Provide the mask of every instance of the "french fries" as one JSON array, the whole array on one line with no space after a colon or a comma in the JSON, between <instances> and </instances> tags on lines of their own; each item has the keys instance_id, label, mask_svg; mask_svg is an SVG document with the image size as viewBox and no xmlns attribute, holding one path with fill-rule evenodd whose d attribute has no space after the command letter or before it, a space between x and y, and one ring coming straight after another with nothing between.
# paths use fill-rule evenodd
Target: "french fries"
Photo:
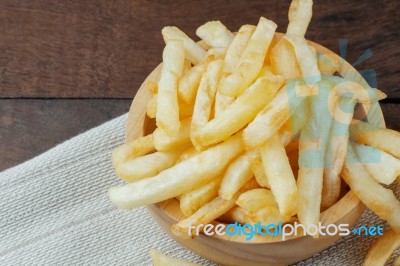
<instances>
[{"instance_id":1,"label":"french fries","mask_svg":"<svg viewBox=\"0 0 400 266\"><path fill-rule=\"evenodd\" d=\"M363 164L365 168L377 182L387 185L389 185L394 182L396 178L400 176L400 160L385 152L377 149L373 147L355 143L353 141L352 145L353 149L359 160Z\"/></svg>"},{"instance_id":2,"label":"french fries","mask_svg":"<svg viewBox=\"0 0 400 266\"><path fill-rule=\"evenodd\" d=\"M393 130L379 128L371 124L362 121L354 120L350 127L350 138L361 144L369 145L386 152L400 159L400 133Z\"/></svg>"},{"instance_id":3,"label":"french fries","mask_svg":"<svg viewBox=\"0 0 400 266\"><path fill-rule=\"evenodd\" d=\"M180 127L177 88L178 79L183 75L184 57L185 54L182 41L172 40L167 41L167 42L163 52L163 67L158 87L156 120L157 126L166 132L170 135L174 135L178 132Z\"/></svg>"},{"instance_id":4,"label":"french fries","mask_svg":"<svg viewBox=\"0 0 400 266\"><path fill-rule=\"evenodd\" d=\"M185 193L180 196L180 208L184 216L187 217L191 216L194 213L202 206L209 202L214 198L218 196L218 190L220 186L222 178L218 177L206 184L189 192Z\"/></svg>"},{"instance_id":5,"label":"french fries","mask_svg":"<svg viewBox=\"0 0 400 266\"><path fill-rule=\"evenodd\" d=\"M136 182L120 186L111 187L108 191L109 198L117 207L122 208L129 209L158 202L175 197L190 191L199 186L205 184L222 173L222 172L231 160L243 151L243 147L241 141L241 134L237 134L225 142L218 145L177 164L155 176L140 180Z\"/></svg>"},{"instance_id":6,"label":"french fries","mask_svg":"<svg viewBox=\"0 0 400 266\"><path fill-rule=\"evenodd\" d=\"M381 186L368 172L362 164L360 164L358 159L351 146L348 147L348 158L344 165L341 176L350 187L354 194L369 208L377 215L388 222L395 232L400 233L400 201L396 199L396 198L392 191Z\"/></svg>"},{"instance_id":7,"label":"french fries","mask_svg":"<svg viewBox=\"0 0 400 266\"><path fill-rule=\"evenodd\" d=\"M357 103L361 104L366 114L378 105L371 105L387 96L379 90L370 87L364 82L357 82L343 69L346 65L340 57L326 52L304 38L312 13L312 0L293 0L290 6L288 27L285 36L275 35L277 24L261 16L257 26L243 25L235 36L219 21L210 21L199 27L195 33L203 40L197 43L176 27L164 27L162 33L165 43L160 79L147 82L148 102L146 106L147 117L156 119L156 128L153 133L118 147L111 153L115 173L129 184L111 187L108 192L109 198L119 208L130 209L171 199L179 201L181 212L176 217L178 221L171 228L172 233L183 238L194 237L194 228L199 224L215 223L216 219L229 223L271 224L290 223L298 220L305 226L319 226L321 212L333 206L347 190L341 178L361 201L381 218L387 221L392 228L373 246L366 260L366 265L375 265L384 263L395 247L400 233L400 202L386 186L400 180L400 133L352 119ZM152 251L155 263L178 265L184 263Z\"/></svg>"},{"instance_id":8,"label":"french fries","mask_svg":"<svg viewBox=\"0 0 400 266\"><path fill-rule=\"evenodd\" d=\"M137 139L129 143L121 145L117 147L113 150L111 158L113 163L114 167L116 167L121 163L130 159L132 159L149 153L154 151L155 150L153 142L153 134L149 134L151 135L144 136Z\"/></svg>"},{"instance_id":9,"label":"french fries","mask_svg":"<svg viewBox=\"0 0 400 266\"><path fill-rule=\"evenodd\" d=\"M312 10L313 0L293 0L290 6L288 15L289 21L288 27L286 33L288 35L295 35L304 37L311 19L312 15Z\"/></svg>"},{"instance_id":10,"label":"french fries","mask_svg":"<svg viewBox=\"0 0 400 266\"><path fill-rule=\"evenodd\" d=\"M273 194L270 190L263 188L256 188L242 193L236 201L236 204L242 208L252 212L256 213L260 210L266 207L278 207L277 203Z\"/></svg>"},{"instance_id":11,"label":"french fries","mask_svg":"<svg viewBox=\"0 0 400 266\"><path fill-rule=\"evenodd\" d=\"M243 186L230 200L225 200L220 197L216 198L204 205L192 215L188 217L176 224L171 227L171 231L176 235L185 238L195 237L195 233L193 230L188 236L189 226L192 226L191 231L196 226L200 224L206 224L216 219L222 215L235 206L235 202L239 195L246 191L251 189L257 186L256 180L251 180Z\"/></svg>"},{"instance_id":12,"label":"french fries","mask_svg":"<svg viewBox=\"0 0 400 266\"><path fill-rule=\"evenodd\" d=\"M166 169L174 165L180 154L180 150L172 150L174 151L158 152L152 153L147 155L131 159L120 163L115 169L117 175L125 181L130 182L153 176Z\"/></svg>"},{"instance_id":13,"label":"french fries","mask_svg":"<svg viewBox=\"0 0 400 266\"><path fill-rule=\"evenodd\" d=\"M168 256L155 249L151 248L149 253L153 262L154 266L200 266L200 264L194 263L187 260L179 259L171 257Z\"/></svg>"},{"instance_id":14,"label":"french fries","mask_svg":"<svg viewBox=\"0 0 400 266\"><path fill-rule=\"evenodd\" d=\"M262 160L263 167L271 188L271 190L276 199L280 213L284 216L291 216L297 213L297 190L296 181L291 168L285 149L278 136L276 135L271 137L267 143L260 148L260 152Z\"/></svg>"},{"instance_id":15,"label":"french fries","mask_svg":"<svg viewBox=\"0 0 400 266\"><path fill-rule=\"evenodd\" d=\"M234 37L234 35L219 21L210 21L200 26L196 31L196 35L200 37L205 43L211 47L222 48L228 48L231 43Z\"/></svg>"},{"instance_id":16,"label":"french fries","mask_svg":"<svg viewBox=\"0 0 400 266\"><path fill-rule=\"evenodd\" d=\"M319 221L322 189L323 181L323 176L325 165L326 153L328 146L329 134L332 122L332 118L328 110L328 99L332 83L327 81L323 81L318 84L318 94L313 96L310 100L310 115L309 120L302 129L299 146L299 169L297 181L298 194L297 215L301 223L305 225L317 225Z\"/></svg>"},{"instance_id":17,"label":"french fries","mask_svg":"<svg viewBox=\"0 0 400 266\"><path fill-rule=\"evenodd\" d=\"M363 265L366 266L384 266L391 255L400 245L400 235L393 230L389 229L390 230L385 231L383 236L378 237L378 239L374 242L367 255Z\"/></svg>"},{"instance_id":18,"label":"french fries","mask_svg":"<svg viewBox=\"0 0 400 266\"><path fill-rule=\"evenodd\" d=\"M218 193L220 197L226 200L230 200L241 187L250 180L253 176L250 165L249 161L247 159L247 155L243 154L237 158L230 164L225 173L222 180Z\"/></svg>"},{"instance_id":19,"label":"french fries","mask_svg":"<svg viewBox=\"0 0 400 266\"><path fill-rule=\"evenodd\" d=\"M185 51L185 57L195 65L199 63L205 58L206 52L200 45L196 43L191 39L182 31L176 27L164 27L162 30L162 35L164 39L165 43L166 43L171 40L180 40L183 44Z\"/></svg>"},{"instance_id":20,"label":"french fries","mask_svg":"<svg viewBox=\"0 0 400 266\"><path fill-rule=\"evenodd\" d=\"M253 119L257 114L274 96L283 83L283 81L281 77L271 74L258 78L252 86L251 86L240 96L220 115L209 122L202 128L198 132L195 137L196 141L203 146L207 146L213 144L223 141L233 134L237 132Z\"/></svg>"},{"instance_id":21,"label":"french fries","mask_svg":"<svg viewBox=\"0 0 400 266\"><path fill-rule=\"evenodd\" d=\"M309 95L310 89L308 86L301 86L296 82L294 86L288 88L287 86L281 89L275 97L256 117L246 128L243 133L243 140L247 150L250 150L261 146L267 142L269 138L276 134L283 125L291 116L306 98L304 95Z\"/></svg>"},{"instance_id":22,"label":"french fries","mask_svg":"<svg viewBox=\"0 0 400 266\"><path fill-rule=\"evenodd\" d=\"M275 32L277 25L273 22L262 17L261 17L257 26L252 36L248 42L238 63L232 74L221 80L221 84L218 90L219 92L228 96L238 96L254 81L262 67L267 51Z\"/></svg>"}]
</instances>

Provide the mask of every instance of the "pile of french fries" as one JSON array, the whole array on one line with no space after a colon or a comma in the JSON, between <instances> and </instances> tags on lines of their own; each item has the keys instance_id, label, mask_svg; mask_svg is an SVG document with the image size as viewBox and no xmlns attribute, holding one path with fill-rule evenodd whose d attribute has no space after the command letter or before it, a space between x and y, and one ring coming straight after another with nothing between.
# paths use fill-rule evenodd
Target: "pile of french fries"
<instances>
[{"instance_id":1,"label":"pile of french fries","mask_svg":"<svg viewBox=\"0 0 400 266\"><path fill-rule=\"evenodd\" d=\"M166 27L161 31L165 42L162 71L158 83L148 83L149 91L153 96L147 105L147 116L156 120L157 127L153 133L118 147L113 151L112 159L117 175L129 184L109 188L109 197L116 207L130 209L177 197L184 218L172 227L172 231L179 236L188 237L188 226L209 223L216 219L228 222L253 223L285 223L297 220L305 225L318 224L321 212L335 204L343 193L342 179L362 202L393 227L388 234L394 242L400 232L400 202L386 185L393 183L400 174L400 133L379 127L352 118L356 104L372 104L384 98L385 94L378 90L343 78L339 74L343 63L333 56L322 54L309 44L304 37L312 15L312 0L293 0L289 10L289 24L286 33L280 38L274 33L278 25L262 16L256 26L244 24L235 35L219 21L207 22L195 31L201 41L197 43L176 27ZM378 162L364 163L373 152L381 155Z\"/></svg>"}]
</instances>

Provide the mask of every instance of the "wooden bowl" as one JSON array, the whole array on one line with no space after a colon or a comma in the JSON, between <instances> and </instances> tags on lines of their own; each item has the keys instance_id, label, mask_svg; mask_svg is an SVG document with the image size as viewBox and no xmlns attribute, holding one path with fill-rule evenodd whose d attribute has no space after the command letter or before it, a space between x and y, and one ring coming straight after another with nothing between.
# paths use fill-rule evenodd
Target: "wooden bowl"
<instances>
[{"instance_id":1,"label":"wooden bowl","mask_svg":"<svg viewBox=\"0 0 400 266\"><path fill-rule=\"evenodd\" d=\"M250 241L246 241L245 236L209 236L201 235L193 239L181 239L171 233L170 227L183 217L179 207L179 202L175 199L170 199L147 207L152 216L163 229L168 234L179 243L203 257L224 265L285 265L300 261L320 252L330 246L339 239L340 235L330 236L322 236L316 239L309 236L293 236L284 241L279 237L263 236L257 235ZM146 104L151 97L147 87L148 82L158 82L162 67L160 63L146 79L138 91L132 103L128 116L126 138L127 142L148 134L154 130L154 122L146 116ZM366 207L350 190L335 204L321 214L320 220L323 225L334 224L349 224L351 229L364 211ZM378 103L363 107L358 109L363 110L367 117L368 121L379 126L384 126L383 116ZM368 85L364 79L350 64L342 60L342 64L340 74L347 79ZM309 42L319 53L328 54L340 58L336 54L324 47L313 42ZM282 37L282 33L275 33L275 41Z\"/></svg>"}]
</instances>

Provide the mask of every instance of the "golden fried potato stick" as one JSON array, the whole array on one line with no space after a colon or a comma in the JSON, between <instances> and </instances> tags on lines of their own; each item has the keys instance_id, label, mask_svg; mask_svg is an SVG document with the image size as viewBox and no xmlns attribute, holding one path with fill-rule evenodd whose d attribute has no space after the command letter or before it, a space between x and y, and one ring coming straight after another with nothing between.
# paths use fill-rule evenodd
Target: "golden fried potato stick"
<instances>
[{"instance_id":1,"label":"golden fried potato stick","mask_svg":"<svg viewBox=\"0 0 400 266\"><path fill-rule=\"evenodd\" d=\"M250 164L251 169L256 180L258 184L262 187L269 188L270 190L270 184L268 178L265 173L261 158L261 156L258 150L254 150L252 151L247 153L247 158Z\"/></svg>"},{"instance_id":2,"label":"golden fried potato stick","mask_svg":"<svg viewBox=\"0 0 400 266\"><path fill-rule=\"evenodd\" d=\"M307 84L310 85L317 83L321 80L321 74L318 68L317 54L316 53L311 46L309 46L306 39L302 37L295 35L288 35L283 38L288 40L294 48L295 54L301 71L302 77Z\"/></svg>"},{"instance_id":3,"label":"golden fried potato stick","mask_svg":"<svg viewBox=\"0 0 400 266\"><path fill-rule=\"evenodd\" d=\"M320 71L322 75L332 75L336 72L340 73L341 71L341 65L343 61L340 57L334 54L328 53L326 54L318 53L318 68Z\"/></svg>"},{"instance_id":4,"label":"golden fried potato stick","mask_svg":"<svg viewBox=\"0 0 400 266\"><path fill-rule=\"evenodd\" d=\"M153 97L155 95L158 93L158 83L153 81L149 81L148 83L147 81L147 88L151 95L152 93Z\"/></svg>"},{"instance_id":5,"label":"golden fried potato stick","mask_svg":"<svg viewBox=\"0 0 400 266\"><path fill-rule=\"evenodd\" d=\"M196 148L201 148L201 145L198 145L195 136L201 128L202 128L209 122L211 115L212 108L219 81L222 71L223 64L223 60L217 60L213 61L208 65L206 73L202 77L199 88L198 87L195 103L191 125L190 131L190 135L192 142Z\"/></svg>"},{"instance_id":6,"label":"golden fried potato stick","mask_svg":"<svg viewBox=\"0 0 400 266\"><path fill-rule=\"evenodd\" d=\"M195 238L195 227L200 224L207 224L211 222L219 217L235 206L235 202L241 193L251 189L257 187L257 182L253 179L247 183L229 200L225 200L220 197L215 198L211 201L204 205L192 215L180 221L176 224L172 225L171 229L172 233L179 237L186 238Z\"/></svg>"},{"instance_id":7,"label":"golden fried potato stick","mask_svg":"<svg viewBox=\"0 0 400 266\"><path fill-rule=\"evenodd\" d=\"M234 37L233 33L228 30L225 25L224 25L219 21L209 21L204 24L198 28L197 27L196 34L196 35L202 39L208 46L213 47L222 48L220 47L225 48L229 47L229 46L234 38Z\"/></svg>"},{"instance_id":8,"label":"golden fried potato stick","mask_svg":"<svg viewBox=\"0 0 400 266\"><path fill-rule=\"evenodd\" d=\"M353 149L360 161L375 180L380 183L387 185L389 185L394 182L396 178L400 176L400 160L389 154L383 151L377 149L373 147L360 144L352 142Z\"/></svg>"},{"instance_id":9,"label":"golden fried potato stick","mask_svg":"<svg viewBox=\"0 0 400 266\"><path fill-rule=\"evenodd\" d=\"M307 97L304 97L309 94L311 90L311 88L307 86L302 86L296 82L295 88L291 90L288 90L287 86L281 89L271 102L264 108L246 128L243 133L243 139L246 149L250 150L261 146L267 142L269 138L276 134L284 124L297 110L300 105Z\"/></svg>"},{"instance_id":10,"label":"golden fried potato stick","mask_svg":"<svg viewBox=\"0 0 400 266\"><path fill-rule=\"evenodd\" d=\"M180 78L178 86L178 95L179 99L186 103L190 104L195 102L194 101L196 96L197 90L199 86L201 78L205 72L209 63L211 62L211 60L208 56L206 59L197 65L193 67Z\"/></svg>"},{"instance_id":11,"label":"golden fried potato stick","mask_svg":"<svg viewBox=\"0 0 400 266\"><path fill-rule=\"evenodd\" d=\"M369 250L366 257L363 266L384 266L391 255L400 245L400 235L390 228L389 230L385 231L383 235L377 238Z\"/></svg>"},{"instance_id":12,"label":"golden fried potato stick","mask_svg":"<svg viewBox=\"0 0 400 266\"><path fill-rule=\"evenodd\" d=\"M294 48L292 44L285 38L281 38L277 44L271 49L270 58L272 71L274 74L281 75L287 79L296 79L301 77L301 72L299 64L297 60Z\"/></svg>"},{"instance_id":13,"label":"golden fried potato stick","mask_svg":"<svg viewBox=\"0 0 400 266\"><path fill-rule=\"evenodd\" d=\"M238 96L249 87L251 83L255 80L263 65L266 54L275 32L277 25L273 22L262 17L261 17L257 26L252 36L248 42L243 52L238 64L231 75L230 75L225 78L221 79L218 91L224 95L233 96Z\"/></svg>"},{"instance_id":14,"label":"golden fried potato stick","mask_svg":"<svg viewBox=\"0 0 400 266\"><path fill-rule=\"evenodd\" d=\"M259 221L256 220L256 213L250 211L239 206L235 206L218 218L218 220L227 224L233 223L237 222L241 224L255 224Z\"/></svg>"},{"instance_id":15,"label":"golden fried potato stick","mask_svg":"<svg viewBox=\"0 0 400 266\"><path fill-rule=\"evenodd\" d=\"M205 58L206 52L202 47L191 39L182 31L176 27L171 26L167 26L162 29L162 35L164 39L165 43L166 43L171 40L179 40L183 42L183 44L185 51L185 55L187 59L195 65L199 63Z\"/></svg>"},{"instance_id":16,"label":"golden fried potato stick","mask_svg":"<svg viewBox=\"0 0 400 266\"><path fill-rule=\"evenodd\" d=\"M342 171L341 175L344 180L349 186L355 195L371 210L382 219L387 221L394 231L400 234L400 202L391 190L383 187L371 176L362 164L360 164L358 159L355 154L350 144L348 150L347 158Z\"/></svg>"},{"instance_id":17,"label":"golden fried potato stick","mask_svg":"<svg viewBox=\"0 0 400 266\"><path fill-rule=\"evenodd\" d=\"M249 161L247 159L247 154L242 154L233 161L231 163L228 167L224 175L218 191L220 197L226 200L230 200L240 188L252 178L253 174L251 170Z\"/></svg>"},{"instance_id":18,"label":"golden fried potato stick","mask_svg":"<svg viewBox=\"0 0 400 266\"><path fill-rule=\"evenodd\" d=\"M156 118L157 108L157 94L156 94L152 96L147 103L146 108L146 113L149 118Z\"/></svg>"},{"instance_id":19,"label":"golden fried potato stick","mask_svg":"<svg viewBox=\"0 0 400 266\"><path fill-rule=\"evenodd\" d=\"M318 225L319 221L324 169L326 164L326 154L328 149L330 130L332 123L332 117L328 111L329 101L327 101L329 95L332 87L332 82L324 80L318 84L318 94L310 97L310 115L309 119L301 131L299 146L299 168L297 182L298 196L297 215L301 223L305 225Z\"/></svg>"},{"instance_id":20,"label":"golden fried potato stick","mask_svg":"<svg viewBox=\"0 0 400 266\"><path fill-rule=\"evenodd\" d=\"M353 122L350 127L350 138L361 144L369 145L386 152L400 159L400 133L393 130L380 128L368 123L357 120L353 120Z\"/></svg>"},{"instance_id":21,"label":"golden fried potato stick","mask_svg":"<svg viewBox=\"0 0 400 266\"><path fill-rule=\"evenodd\" d=\"M276 135L271 137L267 143L260 148L260 153L265 174L268 178L269 183L271 187L271 190L276 199L280 213L284 216L291 216L297 213L297 188L296 181L294 176L284 147L278 135Z\"/></svg>"},{"instance_id":22,"label":"golden fried potato stick","mask_svg":"<svg viewBox=\"0 0 400 266\"><path fill-rule=\"evenodd\" d=\"M196 149L196 148L192 146L193 147L190 147L183 151L179 158L178 158L177 162L180 162L188 159L194 156L199 154L200 153L202 152L197 150Z\"/></svg>"},{"instance_id":23,"label":"golden fried potato stick","mask_svg":"<svg viewBox=\"0 0 400 266\"><path fill-rule=\"evenodd\" d=\"M355 105L356 101L350 98L344 97L340 97L336 102L333 111L333 124L330 130L330 149L327 150L331 156L331 161L330 165L326 166L324 170L323 184L321 204L323 209L326 209L336 203L340 196L341 184L340 173L343 167L347 152L347 148L349 136L349 127L352 120ZM347 111L346 112L342 111L342 108Z\"/></svg>"},{"instance_id":24,"label":"golden fried potato stick","mask_svg":"<svg viewBox=\"0 0 400 266\"><path fill-rule=\"evenodd\" d=\"M167 151L181 148L183 146L190 144L190 127L192 119L190 117L181 121L181 126L177 134L173 135L167 134L164 130L160 128L156 128L153 133L154 147L159 151Z\"/></svg>"},{"instance_id":25,"label":"golden fried potato stick","mask_svg":"<svg viewBox=\"0 0 400 266\"><path fill-rule=\"evenodd\" d=\"M175 197L192 190L200 186L205 184L217 176L222 174L229 162L238 155L243 152L243 148L241 138L241 134L236 134L224 142L200 153L165 170L158 175L137 181L126 185L111 187L108 191L109 197L113 204L120 208L129 209L151 204Z\"/></svg>"},{"instance_id":26,"label":"golden fried potato stick","mask_svg":"<svg viewBox=\"0 0 400 266\"><path fill-rule=\"evenodd\" d=\"M117 165L115 169L116 174L122 179L128 182L131 182L156 175L162 171L174 165L181 153L181 150L172 150L174 151L157 152L149 154L139 157L128 160Z\"/></svg>"},{"instance_id":27,"label":"golden fried potato stick","mask_svg":"<svg viewBox=\"0 0 400 266\"><path fill-rule=\"evenodd\" d=\"M209 202L214 198L218 196L218 190L221 183L222 177L218 177L206 184L193 190L183 194L180 197L180 208L184 216L187 217L191 216L194 213L202 206Z\"/></svg>"},{"instance_id":28,"label":"golden fried potato stick","mask_svg":"<svg viewBox=\"0 0 400 266\"><path fill-rule=\"evenodd\" d=\"M194 263L187 260L175 258L168 256L153 248L151 248L149 253L153 262L154 266L201 266L200 264Z\"/></svg>"},{"instance_id":29,"label":"golden fried potato stick","mask_svg":"<svg viewBox=\"0 0 400 266\"><path fill-rule=\"evenodd\" d=\"M312 15L312 10L313 0L293 0L289 8L289 14L288 12L289 22L288 27L286 33L288 35L295 35L299 36L304 37L311 19Z\"/></svg>"},{"instance_id":30,"label":"golden fried potato stick","mask_svg":"<svg viewBox=\"0 0 400 266\"><path fill-rule=\"evenodd\" d=\"M266 207L274 207L278 208L278 206L275 198L273 194L270 190L263 188L254 188L256 189L249 190L241 194L237 200L236 199L236 204L242 208L255 213L260 210Z\"/></svg>"},{"instance_id":31,"label":"golden fried potato stick","mask_svg":"<svg viewBox=\"0 0 400 266\"><path fill-rule=\"evenodd\" d=\"M280 140L286 148L295 138L305 124L308 118L309 114L308 115L309 112L308 103L303 101L293 114L291 115L290 119L287 120L280 129L278 135L279 133Z\"/></svg>"},{"instance_id":32,"label":"golden fried potato stick","mask_svg":"<svg viewBox=\"0 0 400 266\"><path fill-rule=\"evenodd\" d=\"M243 25L241 27L228 48L224 61L224 67L223 72L227 74L229 74L233 73L233 72L237 66L248 42L253 34L256 28L255 26L251 25Z\"/></svg>"},{"instance_id":33,"label":"golden fried potato stick","mask_svg":"<svg viewBox=\"0 0 400 266\"><path fill-rule=\"evenodd\" d=\"M236 98L235 97L227 96L222 94L217 91L215 98L214 107L214 116L215 118L220 116L228 107L229 105L233 103Z\"/></svg>"},{"instance_id":34,"label":"golden fried potato stick","mask_svg":"<svg viewBox=\"0 0 400 266\"><path fill-rule=\"evenodd\" d=\"M262 208L258 212L257 210L256 217L257 221L264 225L281 223L283 224L291 221L291 217L289 216L284 216L282 215L277 207L270 206Z\"/></svg>"},{"instance_id":35,"label":"golden fried potato stick","mask_svg":"<svg viewBox=\"0 0 400 266\"><path fill-rule=\"evenodd\" d=\"M177 91L178 81L183 73L185 51L184 50L182 41L174 40L166 41L166 45L163 52L163 65L160 80L158 84L157 104L156 123L158 127L162 129L170 135L174 135L178 132L180 127L179 114L179 109Z\"/></svg>"},{"instance_id":36,"label":"golden fried potato stick","mask_svg":"<svg viewBox=\"0 0 400 266\"><path fill-rule=\"evenodd\" d=\"M237 132L253 119L261 109L271 101L283 83L283 79L272 74L266 75L259 78L221 114L206 124L203 128L199 130L195 137L196 141L203 146L207 146L213 144L223 141L233 134Z\"/></svg>"},{"instance_id":37,"label":"golden fried potato stick","mask_svg":"<svg viewBox=\"0 0 400 266\"><path fill-rule=\"evenodd\" d=\"M119 146L113 149L111 157L112 162L114 167L117 167L119 164L131 159L153 152L155 149L153 142L153 134L149 134L149 135L138 138L133 141Z\"/></svg>"}]
</instances>

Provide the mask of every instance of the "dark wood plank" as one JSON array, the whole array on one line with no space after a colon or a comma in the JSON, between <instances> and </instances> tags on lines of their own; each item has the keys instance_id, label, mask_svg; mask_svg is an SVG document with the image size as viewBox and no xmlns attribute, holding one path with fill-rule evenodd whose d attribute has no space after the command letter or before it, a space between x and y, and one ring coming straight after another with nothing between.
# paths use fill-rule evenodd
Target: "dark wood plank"
<instances>
[{"instance_id":1,"label":"dark wood plank","mask_svg":"<svg viewBox=\"0 0 400 266\"><path fill-rule=\"evenodd\" d=\"M91 99L83 100L40 100L2 99L0 102L0 171L29 159L41 153L63 141L124 113L128 111L131 101L129 100L95 100Z\"/></svg>"},{"instance_id":2,"label":"dark wood plank","mask_svg":"<svg viewBox=\"0 0 400 266\"><path fill-rule=\"evenodd\" d=\"M133 96L135 91L150 71L160 62L163 43L160 32L164 25L176 25L193 37L196 28L206 21L219 19L235 32L244 23L256 23L259 17L263 15L279 23L278 31L285 31L287 23L287 13L290 0L280 1L246 1L242 0L226 1L205 0L201 1L147 1L143 0L129 1L118 0L114 1L52 1L48 0L26 1L0 0L0 97L107 97L128 98ZM380 87L392 98L400 98L400 89L398 84L400 52L400 33L398 29L400 22L400 1L363 1L331 0L314 2L314 16L307 37L318 42L337 52L339 37L349 40L348 55L349 62L353 62L368 48L372 49L374 56L360 65L360 69L376 69Z\"/></svg>"},{"instance_id":3,"label":"dark wood plank","mask_svg":"<svg viewBox=\"0 0 400 266\"><path fill-rule=\"evenodd\" d=\"M400 111L400 104L392 104L384 103L386 104L381 104L381 106L385 119L387 129L388 128L395 130L400 131L400 121L399 117Z\"/></svg>"}]
</instances>

